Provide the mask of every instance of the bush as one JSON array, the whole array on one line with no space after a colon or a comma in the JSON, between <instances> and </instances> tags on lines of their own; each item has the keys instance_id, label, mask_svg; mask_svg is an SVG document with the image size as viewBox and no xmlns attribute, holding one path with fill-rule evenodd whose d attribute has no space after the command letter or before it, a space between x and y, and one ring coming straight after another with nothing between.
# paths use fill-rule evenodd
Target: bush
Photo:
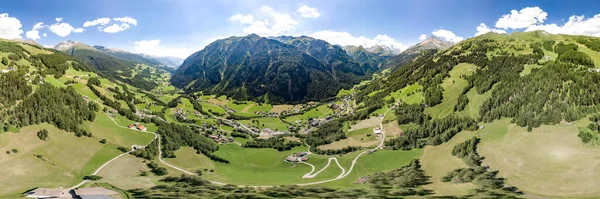
<instances>
[{"instance_id":1,"label":"bush","mask_svg":"<svg viewBox=\"0 0 600 199\"><path fill-rule=\"evenodd\" d=\"M43 129L38 132L37 133L37 137L41 140L47 140L48 138L48 131L45 129Z\"/></svg>"}]
</instances>

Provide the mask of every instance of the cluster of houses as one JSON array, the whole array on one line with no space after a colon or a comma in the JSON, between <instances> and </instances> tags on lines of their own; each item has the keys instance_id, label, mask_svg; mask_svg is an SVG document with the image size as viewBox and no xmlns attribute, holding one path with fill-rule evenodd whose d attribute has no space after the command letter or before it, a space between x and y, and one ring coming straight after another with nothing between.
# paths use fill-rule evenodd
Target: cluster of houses
<instances>
[{"instance_id":1,"label":"cluster of houses","mask_svg":"<svg viewBox=\"0 0 600 199\"><path fill-rule=\"evenodd\" d=\"M383 130L381 128L377 127L373 128L373 133L375 134L377 139L381 139L382 138Z\"/></svg>"},{"instance_id":2,"label":"cluster of houses","mask_svg":"<svg viewBox=\"0 0 600 199\"><path fill-rule=\"evenodd\" d=\"M275 131L269 128L264 128L266 129L261 130L259 134L261 138L262 137L269 137L281 135L289 134L289 132L279 131Z\"/></svg>"},{"instance_id":3,"label":"cluster of houses","mask_svg":"<svg viewBox=\"0 0 600 199\"><path fill-rule=\"evenodd\" d=\"M138 130L144 132L148 131L146 130L148 129L144 126L138 123L133 123L135 124L129 124L128 127L129 129Z\"/></svg>"},{"instance_id":4,"label":"cluster of houses","mask_svg":"<svg viewBox=\"0 0 600 199\"><path fill-rule=\"evenodd\" d=\"M280 115L280 113L272 112L271 112L255 111L254 114L264 117L279 117Z\"/></svg>"},{"instance_id":5,"label":"cluster of houses","mask_svg":"<svg viewBox=\"0 0 600 199\"><path fill-rule=\"evenodd\" d=\"M290 155L286 157L284 161L287 162L298 162L303 161L301 162L308 161L308 156L307 158L308 152L299 152Z\"/></svg>"},{"instance_id":6,"label":"cluster of houses","mask_svg":"<svg viewBox=\"0 0 600 199\"><path fill-rule=\"evenodd\" d=\"M117 192L101 187L93 187L91 188L80 188L72 190L65 188L36 188L28 191L24 193L25 197L30 198L67 198L90 199L112 199L119 195Z\"/></svg>"},{"instance_id":7,"label":"cluster of houses","mask_svg":"<svg viewBox=\"0 0 600 199\"><path fill-rule=\"evenodd\" d=\"M224 143L233 142L234 140L234 138L232 137L227 137L220 134L218 135L209 134L208 137L214 140L215 142L220 143Z\"/></svg>"}]
</instances>

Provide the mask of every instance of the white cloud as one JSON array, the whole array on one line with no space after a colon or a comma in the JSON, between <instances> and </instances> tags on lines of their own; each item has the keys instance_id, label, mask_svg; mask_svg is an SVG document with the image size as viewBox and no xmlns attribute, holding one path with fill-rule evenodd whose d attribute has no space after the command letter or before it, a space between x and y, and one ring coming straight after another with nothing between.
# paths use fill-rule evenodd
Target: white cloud
<instances>
[{"instance_id":1,"label":"white cloud","mask_svg":"<svg viewBox=\"0 0 600 199\"><path fill-rule=\"evenodd\" d=\"M83 27L87 27L99 25L104 26L102 25L106 25L111 22L110 18L105 17L103 18L97 18L96 20L90 21L86 21L83 25Z\"/></svg>"},{"instance_id":2,"label":"white cloud","mask_svg":"<svg viewBox=\"0 0 600 199\"><path fill-rule=\"evenodd\" d=\"M419 36L419 40L423 40L427 39L427 35L426 34L422 34Z\"/></svg>"},{"instance_id":3,"label":"white cloud","mask_svg":"<svg viewBox=\"0 0 600 199\"><path fill-rule=\"evenodd\" d=\"M550 33L557 34L585 35L592 36L600 37L600 14L596 14L594 17L586 19L583 15L581 16L571 16L567 22L562 25L558 25L554 23L552 24L546 24L534 25L529 27L524 31L544 30Z\"/></svg>"},{"instance_id":4,"label":"white cloud","mask_svg":"<svg viewBox=\"0 0 600 199\"><path fill-rule=\"evenodd\" d=\"M133 18L127 17L123 17L119 18L113 18L113 20L129 24L134 25L138 26L137 25L137 20Z\"/></svg>"},{"instance_id":5,"label":"white cloud","mask_svg":"<svg viewBox=\"0 0 600 199\"><path fill-rule=\"evenodd\" d=\"M480 23L480 25L476 28L477 32L476 31L475 36L478 36L486 33L491 32L502 34L506 34L507 32L505 30L499 29L491 29L486 25L484 23Z\"/></svg>"},{"instance_id":6,"label":"white cloud","mask_svg":"<svg viewBox=\"0 0 600 199\"><path fill-rule=\"evenodd\" d=\"M495 24L496 28L509 29L520 29L543 23L547 16L547 13L542 10L541 8L537 7L526 7L519 11L515 10L511 10L510 14L506 14L501 17Z\"/></svg>"},{"instance_id":7,"label":"white cloud","mask_svg":"<svg viewBox=\"0 0 600 199\"><path fill-rule=\"evenodd\" d=\"M39 29L41 29L45 27L47 27L43 25L43 22L37 22L32 28L32 29L26 32L26 37L35 41L35 40L40 39L39 33Z\"/></svg>"},{"instance_id":8,"label":"white cloud","mask_svg":"<svg viewBox=\"0 0 600 199\"><path fill-rule=\"evenodd\" d=\"M47 33L45 33L44 32L43 37L46 37L47 35Z\"/></svg>"},{"instance_id":9,"label":"white cloud","mask_svg":"<svg viewBox=\"0 0 600 199\"><path fill-rule=\"evenodd\" d=\"M147 40L135 41L134 43L133 52L156 56L172 56L174 57L185 58L196 51L193 49L178 47L169 47L161 45L160 44L161 41L158 38L153 40Z\"/></svg>"},{"instance_id":10,"label":"white cloud","mask_svg":"<svg viewBox=\"0 0 600 199\"><path fill-rule=\"evenodd\" d=\"M440 30L435 30L431 33L435 36L443 38L447 41L456 42L454 43L462 41L464 38L456 35L451 31L443 29L438 29Z\"/></svg>"},{"instance_id":11,"label":"white cloud","mask_svg":"<svg viewBox=\"0 0 600 199\"><path fill-rule=\"evenodd\" d=\"M128 24L124 23L120 25L114 24L110 26L104 28L101 30L107 33L115 33L123 31L129 28L130 26Z\"/></svg>"},{"instance_id":12,"label":"white cloud","mask_svg":"<svg viewBox=\"0 0 600 199\"><path fill-rule=\"evenodd\" d=\"M372 39L367 38L363 36L356 37L347 32L341 32L326 30L323 31L319 31L308 35L309 36L315 38L324 40L332 44L336 44L344 46L349 45L353 45L358 46L360 45L364 47L371 47L375 45L383 45L391 47L400 50L404 50L409 47L405 45L390 37L385 34L379 35Z\"/></svg>"},{"instance_id":13,"label":"white cloud","mask_svg":"<svg viewBox=\"0 0 600 199\"><path fill-rule=\"evenodd\" d=\"M0 14L0 38L8 39L12 39L21 38L21 34L23 33L22 26L20 22L17 18L11 17L10 18L8 13L4 13Z\"/></svg>"},{"instance_id":14,"label":"white cloud","mask_svg":"<svg viewBox=\"0 0 600 199\"><path fill-rule=\"evenodd\" d=\"M320 13L317 8L313 8L306 5L303 5L297 9L297 12L301 14L302 17L311 18L318 18L320 15Z\"/></svg>"},{"instance_id":15,"label":"white cloud","mask_svg":"<svg viewBox=\"0 0 600 199\"><path fill-rule=\"evenodd\" d=\"M232 21L238 21L243 24L252 24L254 21L254 19L252 15L248 15L236 14L229 19Z\"/></svg>"},{"instance_id":16,"label":"white cloud","mask_svg":"<svg viewBox=\"0 0 600 199\"><path fill-rule=\"evenodd\" d=\"M83 28L75 28L68 23L64 22L63 23L63 18L55 18L55 19L57 23L50 25L49 30L59 36L64 37L65 37L71 34L72 32L79 33L83 32Z\"/></svg>"},{"instance_id":17,"label":"white cloud","mask_svg":"<svg viewBox=\"0 0 600 199\"><path fill-rule=\"evenodd\" d=\"M230 20L240 22L240 24L247 25L242 31L249 34L254 33L263 36L276 36L288 33L296 28L299 23L289 15L276 12L274 9L268 6L263 6L259 12L261 17L262 15L265 20L255 20L254 16L249 14L247 15L237 14L230 17Z\"/></svg>"}]
</instances>

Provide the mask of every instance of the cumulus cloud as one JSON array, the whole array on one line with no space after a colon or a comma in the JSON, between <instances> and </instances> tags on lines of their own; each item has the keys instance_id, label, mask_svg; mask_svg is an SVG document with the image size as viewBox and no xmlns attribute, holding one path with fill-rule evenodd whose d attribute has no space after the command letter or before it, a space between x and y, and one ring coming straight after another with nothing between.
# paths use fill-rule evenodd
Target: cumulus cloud
<instances>
[{"instance_id":1,"label":"cumulus cloud","mask_svg":"<svg viewBox=\"0 0 600 199\"><path fill-rule=\"evenodd\" d=\"M257 18L254 16L249 14L247 15L237 14L230 17L231 21L239 22L241 24L246 26L242 31L249 34L252 33L257 34L263 36L276 36L288 33L296 28L299 23L290 16L290 15L277 12L271 7L267 6L263 6L259 12L260 16L264 18L264 20L254 20Z\"/></svg>"},{"instance_id":2,"label":"cumulus cloud","mask_svg":"<svg viewBox=\"0 0 600 199\"><path fill-rule=\"evenodd\" d=\"M75 28L68 23L64 22L62 17L58 17L60 18L55 18L56 22L55 24L50 25L49 30L50 28L50 31L61 37L65 37L71 34L72 32L79 33L83 32L85 30L82 28Z\"/></svg>"},{"instance_id":3,"label":"cumulus cloud","mask_svg":"<svg viewBox=\"0 0 600 199\"><path fill-rule=\"evenodd\" d=\"M47 27L43 25L43 22L37 22L32 28L32 29L26 32L26 37L35 41L36 40L42 38L39 35L39 29L41 29L45 27Z\"/></svg>"},{"instance_id":4,"label":"cumulus cloud","mask_svg":"<svg viewBox=\"0 0 600 199\"><path fill-rule=\"evenodd\" d=\"M158 38L153 40L145 40L135 41L133 49L134 52L139 53L156 56L170 56L182 58L185 58L195 52L195 50L187 48L179 47L174 47L164 46L159 43L161 42Z\"/></svg>"},{"instance_id":5,"label":"cumulus cloud","mask_svg":"<svg viewBox=\"0 0 600 199\"><path fill-rule=\"evenodd\" d=\"M129 17L121 17L119 18L113 18L113 20L129 24L133 25L137 25L137 20L133 18Z\"/></svg>"},{"instance_id":6,"label":"cumulus cloud","mask_svg":"<svg viewBox=\"0 0 600 199\"><path fill-rule=\"evenodd\" d=\"M238 21L243 24L252 24L254 21L254 19L252 15L248 15L236 14L229 19L232 21Z\"/></svg>"},{"instance_id":7,"label":"cumulus cloud","mask_svg":"<svg viewBox=\"0 0 600 199\"><path fill-rule=\"evenodd\" d=\"M390 37L385 34L378 35L372 39L367 38L363 36L356 37L351 34L347 32L340 32L328 30L323 30L325 31L320 31L307 35L314 38L321 39L333 44L343 45L341 46L351 45L367 47L371 47L375 45L383 45L391 47L400 50L404 50L409 47L399 42L395 39Z\"/></svg>"},{"instance_id":8,"label":"cumulus cloud","mask_svg":"<svg viewBox=\"0 0 600 199\"><path fill-rule=\"evenodd\" d=\"M554 23L550 24L545 24L535 25L528 27L525 31L543 30L555 34L563 34L580 35L584 35L600 37L600 14L597 14L591 18L586 19L584 15L578 16L573 16L569 17L569 19L566 23L562 25L558 25Z\"/></svg>"},{"instance_id":9,"label":"cumulus cloud","mask_svg":"<svg viewBox=\"0 0 600 199\"><path fill-rule=\"evenodd\" d=\"M43 37L46 37L47 35L47 33L43 33Z\"/></svg>"},{"instance_id":10,"label":"cumulus cloud","mask_svg":"<svg viewBox=\"0 0 600 199\"><path fill-rule=\"evenodd\" d=\"M422 34L419 36L419 40L423 40L427 39L427 35L426 34Z\"/></svg>"},{"instance_id":11,"label":"cumulus cloud","mask_svg":"<svg viewBox=\"0 0 600 199\"><path fill-rule=\"evenodd\" d=\"M475 36L478 36L486 33L491 32L502 34L506 34L507 32L505 30L499 29L494 29L496 28L491 29L486 25L484 23L480 23L480 25L476 28L477 32L476 31Z\"/></svg>"},{"instance_id":12,"label":"cumulus cloud","mask_svg":"<svg viewBox=\"0 0 600 199\"><path fill-rule=\"evenodd\" d=\"M83 25L83 27L87 27L101 25L101 26L106 25L111 22L110 18L105 17L103 18L98 18L95 20L90 21L86 21Z\"/></svg>"},{"instance_id":13,"label":"cumulus cloud","mask_svg":"<svg viewBox=\"0 0 600 199\"><path fill-rule=\"evenodd\" d=\"M297 12L301 14L302 17L311 18L318 18L320 15L320 13L317 8L313 8L306 5L303 5L297 9Z\"/></svg>"},{"instance_id":14,"label":"cumulus cloud","mask_svg":"<svg viewBox=\"0 0 600 199\"><path fill-rule=\"evenodd\" d=\"M537 7L527 7L518 11L516 10L511 10L510 14L506 14L501 17L495 24L496 28L509 29L520 29L543 23L547 17L547 13L542 10L541 8Z\"/></svg>"},{"instance_id":15,"label":"cumulus cloud","mask_svg":"<svg viewBox=\"0 0 600 199\"><path fill-rule=\"evenodd\" d=\"M447 41L456 42L454 43L462 41L464 38L456 35L451 31L443 29L438 29L440 30L435 30L431 33L435 36L440 37L446 40Z\"/></svg>"},{"instance_id":16,"label":"cumulus cloud","mask_svg":"<svg viewBox=\"0 0 600 199\"><path fill-rule=\"evenodd\" d=\"M130 27L129 26L128 24L124 24L118 25L119 24L114 24L110 26L108 26L102 29L103 32L110 33L115 33L120 32L125 30Z\"/></svg>"},{"instance_id":17,"label":"cumulus cloud","mask_svg":"<svg viewBox=\"0 0 600 199\"><path fill-rule=\"evenodd\" d=\"M8 13L4 13L0 14L0 38L8 39L12 39L21 38L21 34L23 33L22 26L20 22L17 18L11 17L10 18Z\"/></svg>"}]
</instances>

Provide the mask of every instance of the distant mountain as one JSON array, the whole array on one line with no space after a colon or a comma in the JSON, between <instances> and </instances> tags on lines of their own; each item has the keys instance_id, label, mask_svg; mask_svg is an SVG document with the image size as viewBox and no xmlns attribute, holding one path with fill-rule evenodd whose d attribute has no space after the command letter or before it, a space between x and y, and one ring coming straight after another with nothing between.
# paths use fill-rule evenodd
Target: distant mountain
<instances>
[{"instance_id":1,"label":"distant mountain","mask_svg":"<svg viewBox=\"0 0 600 199\"><path fill-rule=\"evenodd\" d=\"M135 78L133 72L137 64L144 64L156 67L157 68L162 69L163 65L159 62L153 59L146 58L140 55L117 49L111 49L100 46L90 46L79 42L71 41L63 41L54 46L54 49L64 52L81 60L86 64L95 68L97 72L106 77L123 82L148 90L153 89L156 85L156 83L145 80L142 78Z\"/></svg>"},{"instance_id":2,"label":"distant mountain","mask_svg":"<svg viewBox=\"0 0 600 199\"><path fill-rule=\"evenodd\" d=\"M168 67L176 69L177 68L183 63L184 59L176 57L166 56L155 56L151 55L141 54L143 56L150 59L153 59L159 62L164 65L168 66Z\"/></svg>"},{"instance_id":3,"label":"distant mountain","mask_svg":"<svg viewBox=\"0 0 600 199\"><path fill-rule=\"evenodd\" d=\"M332 45L324 41L308 37L293 37L265 38L253 34L243 37L231 37L214 42L187 58L173 76L171 83L177 87L192 91L199 90L214 94L225 94L235 99L265 101L273 103L298 102L313 100L320 100L335 96L340 88L348 88L359 81L369 72L353 61L345 51L338 46Z\"/></svg>"},{"instance_id":4,"label":"distant mountain","mask_svg":"<svg viewBox=\"0 0 600 199\"><path fill-rule=\"evenodd\" d=\"M379 69L381 63L387 59L397 54L397 50L391 48L387 46L380 45L376 45L368 48L364 48L363 46L354 46L350 45L343 47L346 52L351 56L353 60L364 65L368 65L373 68L377 70Z\"/></svg>"},{"instance_id":5,"label":"distant mountain","mask_svg":"<svg viewBox=\"0 0 600 199\"><path fill-rule=\"evenodd\" d=\"M410 47L404 51L399 54L389 58L382 63L381 69L385 69L390 68L392 71L396 69L400 66L405 64L410 61L418 55L423 52L427 50L433 50L431 49L439 50L443 50L451 47L455 43L444 41L437 37L432 36L417 44Z\"/></svg>"},{"instance_id":6,"label":"distant mountain","mask_svg":"<svg viewBox=\"0 0 600 199\"><path fill-rule=\"evenodd\" d=\"M430 37L415 45L410 47L404 51L402 52L408 54L419 53L425 50L433 49L442 50L446 49L450 47L454 44L453 42L445 41L444 41L439 38L434 36L430 36Z\"/></svg>"}]
</instances>

